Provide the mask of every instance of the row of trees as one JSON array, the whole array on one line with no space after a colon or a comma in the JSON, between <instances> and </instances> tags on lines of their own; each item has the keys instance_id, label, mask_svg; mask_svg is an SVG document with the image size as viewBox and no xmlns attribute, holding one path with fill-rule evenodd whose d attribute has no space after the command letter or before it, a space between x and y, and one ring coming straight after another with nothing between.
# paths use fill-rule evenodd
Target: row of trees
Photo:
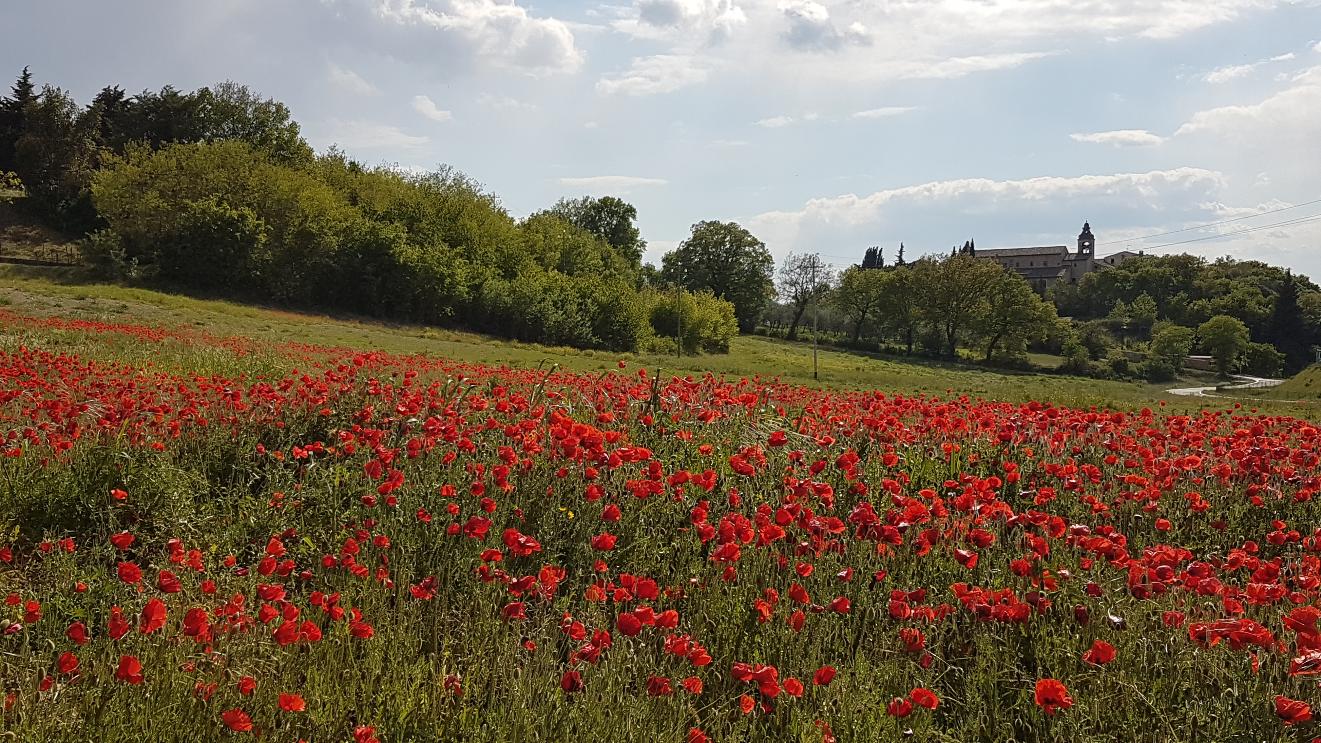
<instances>
[{"instance_id":1,"label":"row of trees","mask_svg":"<svg viewBox=\"0 0 1321 743\"><path fill-rule=\"evenodd\" d=\"M786 335L794 338L806 306L818 300L832 310L852 343L894 341L911 355L917 346L953 359L961 348L976 348L985 359L1021 360L1030 344L1041 341L1059 325L1053 307L1034 292L1024 280L995 263L963 255L944 257L928 257L883 271L853 266L838 274L822 268L818 256L789 256L780 270L781 297L789 307L790 319Z\"/></svg>"},{"instance_id":2,"label":"row of trees","mask_svg":"<svg viewBox=\"0 0 1321 743\"><path fill-rule=\"evenodd\" d=\"M699 278L676 262L669 285L640 264L646 246L638 231L634 206L613 197L564 200L519 221L510 216L493 193L448 167L421 175L387 167L366 167L336 149L318 155L308 146L285 106L231 82L186 93L168 87L127 97L117 86L104 88L91 104L81 108L65 91L48 86L37 92L26 69L9 96L0 101L0 171L13 170L27 191L26 205L63 228L88 235L88 253L106 274L218 295L435 324L455 325L526 341L625 350L725 351L740 322L755 323L757 310L716 297L741 296L739 287ZM714 222L684 245L699 251L705 233L724 229Z\"/></svg>"},{"instance_id":3,"label":"row of trees","mask_svg":"<svg viewBox=\"0 0 1321 743\"><path fill-rule=\"evenodd\" d=\"M250 299L471 328L518 339L613 349L724 350L736 332L752 333L760 323L781 324L794 340L810 305L826 309L826 326L853 344L887 345L952 357L971 347L988 360L1020 362L1033 342L1065 355L1078 370L1099 362L1121 364L1120 347L1155 345L1157 331L1180 325L1179 340L1219 315L1233 318L1248 330L1248 347L1237 355L1270 364L1264 347L1278 349L1290 370L1308 362L1310 345L1321 340L1321 292L1314 283L1265 264L1177 256L1140 258L1088 276L1077 285L1058 284L1044 302L1016 274L967 255L924 259L885 268L879 250L869 250L862 264L836 274L815 255L789 255L778 270L765 244L735 222L704 221L656 267L641 263L645 249L634 206L613 197L568 199L518 221L509 215L496 196L465 175L444 167L425 175L360 164L336 149L315 154L285 105L230 82L186 92L167 87L130 96L118 87L106 87L84 108L58 87L37 88L26 68L0 106L0 172L16 172L35 211L68 230L89 235L89 253L109 275ZM1075 323L1060 325L1056 309Z\"/></svg>"},{"instance_id":4,"label":"row of trees","mask_svg":"<svg viewBox=\"0 0 1321 743\"><path fill-rule=\"evenodd\" d=\"M1079 320L1101 322L1120 339L1148 340L1159 322L1172 323L1193 329L1218 316L1232 317L1247 328L1250 342L1270 345L1284 355L1286 371L1296 371L1312 361L1311 346L1321 344L1321 288L1307 278L1294 275L1288 270L1256 261L1240 261L1226 258L1210 261L1190 255L1142 256L1106 270L1089 274L1076 284L1057 283L1049 293L1060 314Z\"/></svg>"}]
</instances>

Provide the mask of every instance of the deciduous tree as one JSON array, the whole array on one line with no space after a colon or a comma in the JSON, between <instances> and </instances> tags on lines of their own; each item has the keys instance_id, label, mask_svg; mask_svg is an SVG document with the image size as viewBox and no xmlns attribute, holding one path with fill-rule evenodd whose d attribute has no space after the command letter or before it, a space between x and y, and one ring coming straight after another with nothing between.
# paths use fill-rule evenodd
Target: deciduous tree
<instances>
[{"instance_id":1,"label":"deciduous tree","mask_svg":"<svg viewBox=\"0 0 1321 743\"><path fill-rule=\"evenodd\" d=\"M735 222L704 221L693 225L691 235L674 250L664 256L662 262L662 279L666 282L695 292L707 290L733 304L740 332L751 333L766 304L774 295L772 277L774 262L765 244Z\"/></svg>"}]
</instances>

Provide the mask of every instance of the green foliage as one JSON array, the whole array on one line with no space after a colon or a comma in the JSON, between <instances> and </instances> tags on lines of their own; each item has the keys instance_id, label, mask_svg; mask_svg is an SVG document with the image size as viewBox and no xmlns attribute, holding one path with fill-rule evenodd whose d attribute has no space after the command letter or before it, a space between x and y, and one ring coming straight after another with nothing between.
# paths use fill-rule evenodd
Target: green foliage
<instances>
[{"instance_id":1,"label":"green foliage","mask_svg":"<svg viewBox=\"0 0 1321 743\"><path fill-rule=\"evenodd\" d=\"M658 337L673 338L681 334L683 351L690 354L702 351L713 353L728 353L731 339L739 333L733 305L709 292L694 292L653 292L650 323Z\"/></svg>"},{"instance_id":2,"label":"green foliage","mask_svg":"<svg viewBox=\"0 0 1321 743\"><path fill-rule=\"evenodd\" d=\"M1247 350L1249 342L1249 334L1247 326L1237 318L1226 315L1218 315L1200 325L1197 332L1202 348L1214 358L1218 373L1224 376L1235 370L1241 355Z\"/></svg>"},{"instance_id":3,"label":"green foliage","mask_svg":"<svg viewBox=\"0 0 1321 743\"><path fill-rule=\"evenodd\" d=\"M81 116L76 103L65 91L47 85L40 95L26 105L23 111L23 131L14 143L14 170L23 183L31 205L41 214L65 229L84 230L95 224L95 213L91 206L88 186L96 163L95 150L88 121Z\"/></svg>"},{"instance_id":4,"label":"green foliage","mask_svg":"<svg viewBox=\"0 0 1321 743\"><path fill-rule=\"evenodd\" d=\"M919 296L920 312L923 320L938 331L943 341L943 354L953 359L961 342L969 339L976 325L989 310L988 302L993 289L1002 278L1006 270L994 262L978 259L965 253L938 260L924 259L913 264L914 284Z\"/></svg>"},{"instance_id":5,"label":"green foliage","mask_svg":"<svg viewBox=\"0 0 1321 743\"><path fill-rule=\"evenodd\" d=\"M139 265L138 275L245 297L430 323L456 323L521 340L590 348L635 349L651 334L649 302L634 287L632 269L607 245L588 232L546 212L516 224L481 185L452 169L419 176L385 169L365 169L334 151L303 168L275 161L262 149L237 139L211 143L173 144L154 151L144 146L130 147L98 173L93 186L97 206L115 234L118 263Z\"/></svg>"},{"instance_id":6,"label":"green foliage","mask_svg":"<svg viewBox=\"0 0 1321 743\"><path fill-rule=\"evenodd\" d=\"M977 313L972 324L972 332L986 347L985 357L989 362L998 352L1007 357L1023 357L1028 344L1043 339L1057 320L1053 307L1047 303L1018 275L1002 269L991 281L987 288L984 307Z\"/></svg>"},{"instance_id":7,"label":"green foliage","mask_svg":"<svg viewBox=\"0 0 1321 743\"><path fill-rule=\"evenodd\" d=\"M732 304L741 333L751 332L774 293L772 280L774 261L763 243L744 228L733 222L704 221L693 225L690 237L663 258L662 281L694 292L708 291Z\"/></svg>"},{"instance_id":8,"label":"green foliage","mask_svg":"<svg viewBox=\"0 0 1321 743\"><path fill-rule=\"evenodd\" d=\"M1126 318L1139 338L1159 319L1193 327L1221 314L1239 319L1248 329L1252 340L1271 343L1286 353L1292 368L1308 362L1307 348L1321 338L1321 317L1309 318L1298 311L1298 296L1319 290L1308 278L1292 276L1287 270L1257 261L1240 261L1224 258L1211 262L1189 255L1135 257L1113 268L1088 274L1076 286L1057 284L1050 292L1061 314L1084 320L1105 318L1118 303L1126 306Z\"/></svg>"},{"instance_id":9,"label":"green foliage","mask_svg":"<svg viewBox=\"0 0 1321 743\"><path fill-rule=\"evenodd\" d=\"M646 244L636 226L637 212L635 207L618 198L609 196L600 198L584 197L577 199L563 199L555 204L549 213L585 231L607 245L626 265L635 268L641 265L641 259L646 249Z\"/></svg>"},{"instance_id":10,"label":"green foliage","mask_svg":"<svg viewBox=\"0 0 1321 743\"><path fill-rule=\"evenodd\" d=\"M1170 324L1166 324L1155 330L1149 349L1149 359L1160 367L1158 371L1171 370L1171 377L1181 371L1188 355L1192 352L1196 337L1194 332L1191 328Z\"/></svg>"},{"instance_id":11,"label":"green foliage","mask_svg":"<svg viewBox=\"0 0 1321 743\"><path fill-rule=\"evenodd\" d=\"M869 322L874 324L898 273L853 266L847 269L840 275L838 285L830 296L829 303L837 310L845 315L852 326L852 341L859 341Z\"/></svg>"},{"instance_id":12,"label":"green foliage","mask_svg":"<svg viewBox=\"0 0 1321 743\"><path fill-rule=\"evenodd\" d=\"M1275 377L1281 374L1285 366L1286 356L1271 345L1264 343L1249 343L1242 356L1242 369L1247 373L1255 376L1268 377Z\"/></svg>"}]
</instances>

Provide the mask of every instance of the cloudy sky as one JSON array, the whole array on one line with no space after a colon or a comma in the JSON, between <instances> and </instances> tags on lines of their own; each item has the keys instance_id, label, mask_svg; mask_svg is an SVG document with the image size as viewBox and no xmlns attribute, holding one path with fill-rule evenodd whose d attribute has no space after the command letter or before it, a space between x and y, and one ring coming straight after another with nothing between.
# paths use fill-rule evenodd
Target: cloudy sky
<instances>
[{"instance_id":1,"label":"cloudy sky","mask_svg":"<svg viewBox=\"0 0 1321 743\"><path fill-rule=\"evenodd\" d=\"M819 252L838 265L858 261L868 245L881 245L889 261L902 240L909 258L975 238L979 247L1072 243L1084 219L1092 221L1100 254L1128 248L1264 259L1321 278L1321 0L494 0L117 0L9 0L3 13L10 32L0 50L0 71L31 65L38 81L66 87L84 102L108 82L136 91L168 84L189 89L231 78L288 103L315 147L337 143L360 161L426 168L449 162L485 183L519 217L567 196L616 194L636 204L652 262L685 237L691 224L702 219L739 220L776 253Z\"/></svg>"}]
</instances>

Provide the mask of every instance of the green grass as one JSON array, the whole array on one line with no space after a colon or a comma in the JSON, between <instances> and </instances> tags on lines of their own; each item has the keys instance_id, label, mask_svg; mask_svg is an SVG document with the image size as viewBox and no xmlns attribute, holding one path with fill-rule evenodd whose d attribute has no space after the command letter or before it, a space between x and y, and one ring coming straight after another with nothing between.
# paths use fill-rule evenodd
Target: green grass
<instances>
[{"instance_id":1,"label":"green grass","mask_svg":"<svg viewBox=\"0 0 1321 743\"><path fill-rule=\"evenodd\" d=\"M590 372L616 368L618 359L667 374L700 375L708 372L735 377L761 376L814 387L852 389L875 389L895 394L967 395L976 398L1016 401L1045 400L1073 406L1142 407L1164 401L1178 409L1224 408L1225 400L1171 397L1163 389L1179 385L1089 379L1062 375L998 371L965 365L828 350L818 352L818 374L813 376L811 345L753 336L736 337L728 354L681 357L552 347L492 338L467 332L272 309L89 281L75 271L5 267L0 268L0 306L21 314L68 317L169 327L191 326L216 335L403 353L420 353L483 364L526 368L556 364L567 370ZM1264 400L1259 404L1268 410L1275 404Z\"/></svg>"}]
</instances>

